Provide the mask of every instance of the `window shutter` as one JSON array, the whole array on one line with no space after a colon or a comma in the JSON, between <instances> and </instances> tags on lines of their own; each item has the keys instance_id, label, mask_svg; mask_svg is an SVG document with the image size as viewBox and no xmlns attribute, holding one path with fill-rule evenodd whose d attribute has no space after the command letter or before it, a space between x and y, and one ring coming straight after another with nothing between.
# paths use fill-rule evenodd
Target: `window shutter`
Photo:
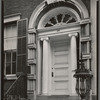
<instances>
[{"instance_id":1,"label":"window shutter","mask_svg":"<svg viewBox=\"0 0 100 100\"><path fill-rule=\"evenodd\" d=\"M17 22L17 26L18 30L17 28L18 32L17 46L17 68L16 73L17 75L26 74L27 68L27 58L26 60L27 56L27 23L28 23L27 19L21 19L23 20L20 20Z\"/></svg>"}]
</instances>

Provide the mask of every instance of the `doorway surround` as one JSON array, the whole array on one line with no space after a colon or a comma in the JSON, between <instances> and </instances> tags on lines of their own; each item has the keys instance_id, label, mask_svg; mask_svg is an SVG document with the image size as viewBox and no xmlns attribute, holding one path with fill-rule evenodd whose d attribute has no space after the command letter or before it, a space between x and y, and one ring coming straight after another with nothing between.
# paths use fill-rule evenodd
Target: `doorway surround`
<instances>
[{"instance_id":1,"label":"doorway surround","mask_svg":"<svg viewBox=\"0 0 100 100\"><path fill-rule=\"evenodd\" d=\"M54 95L56 94L53 94L52 87L52 67L51 69L52 63L52 47L51 45L52 41L56 41L56 40L58 41L65 40L65 38L69 40L70 41L69 45L70 43L70 51L69 49L70 53L70 64L69 69L70 73L69 82L70 85L68 87L68 94L66 91L66 95L76 95L75 86L76 81L73 77L74 71L75 70L77 66L76 67L77 63L77 57L76 53L77 55L76 46L76 41L77 33L80 33L80 23L78 22L74 22L76 23L73 23L66 25L51 27L43 29L37 29L37 60L38 58L37 63L37 67L38 65L37 72L37 94L40 95L40 94L43 95ZM59 93L57 94L56 95L60 95ZM60 40L59 38L60 36ZM63 93L62 95L64 95Z\"/></svg>"},{"instance_id":2,"label":"doorway surround","mask_svg":"<svg viewBox=\"0 0 100 100\"><path fill-rule=\"evenodd\" d=\"M43 72L42 74L43 70L42 72L43 67L40 65L43 65L43 54L44 51L43 50L44 44L47 45L48 48L45 48L46 50L46 53L45 54L51 53L52 49L51 47L51 43L50 41L54 38L61 37L65 36L69 38L70 42L70 48L75 47L76 47L76 45L72 46L74 45L71 45L71 43L74 44L73 43L75 44L75 42L72 41L76 41L77 33L82 34L81 31L81 29L82 25L87 24L88 24L88 25L87 25L85 30L86 30L90 27L88 27L89 23L91 22L88 11L86 7L82 1L76 0L71 0L71 2L67 1L62 2L65 3L69 3L76 7L78 11L79 13L77 13L78 14L80 13L81 17L80 16L79 20L75 23L64 25L57 26L45 28L42 27L42 29L38 28L39 22L41 20L42 16L41 16L40 20L39 18L41 14L44 15L47 13L45 12L46 8L50 5L47 5L46 4L45 0L40 4L39 4L33 12L30 18L29 23L29 30L33 29L34 31L35 29L37 44L37 61L36 68L37 66L36 71L36 83L35 88L36 86L35 94L38 95L52 95L51 91L51 87L50 82L51 82L50 77L51 77L51 73L47 75L49 77L47 78L46 76L46 88L43 89L43 80L42 82L43 78L42 76ZM73 73L73 69L76 70L74 69L76 68L70 67L73 68L71 71L72 72L71 77L71 81L69 82L73 83L73 85L71 84L69 95L76 95L75 89L74 91L73 88L75 88L75 81L73 77L74 71ZM44 58L49 61L49 64L48 62L47 66L49 65L50 66L50 60L49 60L52 57L47 58L49 57L47 56L44 55L45 56ZM75 10L75 9L71 10L72 8L70 9L73 13L73 10ZM73 53L70 54L75 54L77 54L73 52ZM75 59L75 63L76 65L76 61ZM75 12L74 14L76 15L76 13ZM73 49L72 51L70 50L72 53ZM44 65L46 66L45 63ZM45 69L48 70L50 69ZM45 76L46 72L44 75ZM53 4L49 4L51 5ZM77 17L79 16L75 16ZM73 55L69 55L71 56ZM76 56L78 55L74 55ZM73 64L74 66L74 63Z\"/></svg>"}]
</instances>

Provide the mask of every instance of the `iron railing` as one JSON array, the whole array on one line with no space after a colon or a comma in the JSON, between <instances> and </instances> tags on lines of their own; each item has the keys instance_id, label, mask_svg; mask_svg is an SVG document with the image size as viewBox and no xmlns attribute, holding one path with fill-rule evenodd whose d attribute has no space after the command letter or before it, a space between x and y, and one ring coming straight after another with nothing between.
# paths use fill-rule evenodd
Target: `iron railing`
<instances>
[{"instance_id":1,"label":"iron railing","mask_svg":"<svg viewBox=\"0 0 100 100\"><path fill-rule=\"evenodd\" d=\"M20 75L14 82L7 91L4 95L4 100L27 100L27 76L23 74L24 75Z\"/></svg>"}]
</instances>

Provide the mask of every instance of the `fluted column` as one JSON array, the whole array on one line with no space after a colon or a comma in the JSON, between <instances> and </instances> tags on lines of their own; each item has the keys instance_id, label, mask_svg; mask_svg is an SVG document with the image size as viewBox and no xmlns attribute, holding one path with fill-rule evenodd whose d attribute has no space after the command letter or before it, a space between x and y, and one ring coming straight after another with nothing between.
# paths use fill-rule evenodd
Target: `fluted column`
<instances>
[{"instance_id":1,"label":"fluted column","mask_svg":"<svg viewBox=\"0 0 100 100\"><path fill-rule=\"evenodd\" d=\"M75 88L76 86L76 80L73 76L75 72L74 71L77 67L77 48L76 39L77 33L72 33L74 34L69 34L69 37L71 37L70 43L71 47L71 51L70 49L71 53L71 69L72 73L71 78L71 92L73 95L76 94Z\"/></svg>"},{"instance_id":2,"label":"fluted column","mask_svg":"<svg viewBox=\"0 0 100 100\"><path fill-rule=\"evenodd\" d=\"M41 39L43 42L43 73L42 86L42 93L43 95L47 95L48 93L48 74L49 70L48 72L49 64L48 66L49 60L49 54L48 56L49 52L49 41L48 37L44 37L46 38L41 38Z\"/></svg>"}]
</instances>

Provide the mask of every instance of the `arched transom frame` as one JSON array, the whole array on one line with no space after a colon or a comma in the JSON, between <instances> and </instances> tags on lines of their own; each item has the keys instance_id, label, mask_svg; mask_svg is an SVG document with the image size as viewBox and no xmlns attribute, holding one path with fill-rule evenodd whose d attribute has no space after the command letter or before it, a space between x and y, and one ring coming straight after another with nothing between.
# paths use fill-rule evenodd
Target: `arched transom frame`
<instances>
[{"instance_id":1,"label":"arched transom frame","mask_svg":"<svg viewBox=\"0 0 100 100\"><path fill-rule=\"evenodd\" d=\"M40 19L37 29L42 29L48 27L52 27L61 25L65 25L71 23L77 22L80 21L80 18L76 11L70 8L66 7L58 7L56 8L55 8L49 11Z\"/></svg>"}]
</instances>

